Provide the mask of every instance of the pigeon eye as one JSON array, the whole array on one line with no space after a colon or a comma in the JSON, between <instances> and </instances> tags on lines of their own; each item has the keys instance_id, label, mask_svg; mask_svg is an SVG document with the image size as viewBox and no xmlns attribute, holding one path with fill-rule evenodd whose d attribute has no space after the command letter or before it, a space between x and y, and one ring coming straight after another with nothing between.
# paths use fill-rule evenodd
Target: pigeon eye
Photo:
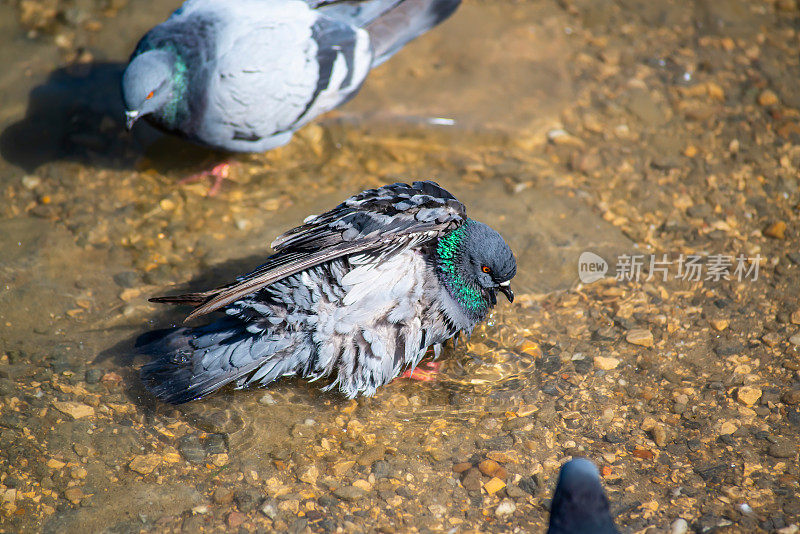
<instances>
[{"instance_id":1,"label":"pigeon eye","mask_svg":"<svg viewBox=\"0 0 800 534\"><path fill-rule=\"evenodd\" d=\"M487 266L483 266L482 269L483 272L489 274L492 272L491 268L490 268Z\"/></svg>"},{"instance_id":2,"label":"pigeon eye","mask_svg":"<svg viewBox=\"0 0 800 534\"><path fill-rule=\"evenodd\" d=\"M154 95L154 91L150 91L146 97L146 101L147 100L151 99Z\"/></svg>"}]
</instances>

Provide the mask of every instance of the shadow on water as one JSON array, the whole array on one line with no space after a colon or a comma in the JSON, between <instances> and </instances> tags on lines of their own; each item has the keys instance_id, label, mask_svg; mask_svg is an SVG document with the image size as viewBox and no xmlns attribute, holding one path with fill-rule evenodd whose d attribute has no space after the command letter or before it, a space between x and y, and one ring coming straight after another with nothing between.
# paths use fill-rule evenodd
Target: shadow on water
<instances>
[{"instance_id":1,"label":"shadow on water","mask_svg":"<svg viewBox=\"0 0 800 534\"><path fill-rule=\"evenodd\" d=\"M141 120L132 133L125 129L124 109L119 82L127 64L119 62L96 62L70 65L51 72L46 82L30 91L25 117L7 127L0 135L0 153L5 160L31 173L45 163L62 160L74 161L101 168L122 169L133 168L144 156L160 173L197 166L220 157L214 152L161 133Z\"/></svg>"}]
</instances>

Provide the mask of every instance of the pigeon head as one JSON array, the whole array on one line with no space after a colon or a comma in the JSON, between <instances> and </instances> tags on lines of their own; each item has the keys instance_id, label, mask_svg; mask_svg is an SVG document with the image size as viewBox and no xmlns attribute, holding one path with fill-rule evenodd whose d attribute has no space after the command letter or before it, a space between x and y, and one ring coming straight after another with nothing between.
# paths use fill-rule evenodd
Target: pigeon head
<instances>
[{"instance_id":1,"label":"pigeon head","mask_svg":"<svg viewBox=\"0 0 800 534\"><path fill-rule=\"evenodd\" d=\"M505 294L509 301L513 302L514 295L510 287L510 280L516 275L516 260L510 248L499 234L487 225L470 219L460 227L440 239L437 245L437 256L440 275L450 293L461 306L476 320L482 319L491 307L497 304L497 292Z\"/></svg>"},{"instance_id":2,"label":"pigeon head","mask_svg":"<svg viewBox=\"0 0 800 534\"><path fill-rule=\"evenodd\" d=\"M122 91L126 109L127 126L129 130L139 118L162 111L174 102L181 78L175 54L161 50L151 50L135 56L126 69L122 81Z\"/></svg>"},{"instance_id":3,"label":"pigeon head","mask_svg":"<svg viewBox=\"0 0 800 534\"><path fill-rule=\"evenodd\" d=\"M618 534L610 513L608 500L601 484L598 470L592 462L584 458L575 458L562 466L557 485L552 501L548 534Z\"/></svg>"}]
</instances>

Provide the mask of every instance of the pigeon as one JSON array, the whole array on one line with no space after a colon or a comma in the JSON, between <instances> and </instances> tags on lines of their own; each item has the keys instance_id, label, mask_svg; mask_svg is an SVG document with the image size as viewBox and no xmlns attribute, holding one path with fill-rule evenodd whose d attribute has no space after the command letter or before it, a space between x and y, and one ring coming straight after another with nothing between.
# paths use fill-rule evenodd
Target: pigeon
<instances>
[{"instance_id":1,"label":"pigeon","mask_svg":"<svg viewBox=\"0 0 800 534\"><path fill-rule=\"evenodd\" d=\"M204 146L228 152L262 152L288 143L295 131L316 117L346 102L357 93L370 70L388 59L404 45L449 17L459 6L460 0L188 0L165 21L150 30L139 42L123 75L122 86L128 128L143 117L158 128Z\"/></svg>"},{"instance_id":2,"label":"pigeon","mask_svg":"<svg viewBox=\"0 0 800 534\"><path fill-rule=\"evenodd\" d=\"M218 310L226 315L206 325L163 330L138 341L143 353L156 356L141 368L141 378L151 393L167 402L178 404L204 397L229 383L238 389L254 385L265 386L282 376L296 376L311 380L330 379L325 391L337 388L348 398L373 395L377 388L397 377L405 368L414 368L432 346L434 359L439 356L443 342L462 333L468 336L496 304L498 291L513 301L510 282L516 273L516 260L510 248L497 232L485 224L466 217L465 206L433 180L410 183L397 183L363 191L321 215L308 217L302 225L279 236L271 245L275 252L259 267L229 284L209 291L150 299L155 302L195 305L187 320Z\"/></svg>"},{"instance_id":3,"label":"pigeon","mask_svg":"<svg viewBox=\"0 0 800 534\"><path fill-rule=\"evenodd\" d=\"M562 466L552 501L548 534L619 534L610 513L608 500L600 481L598 470L592 462L585 458L575 458Z\"/></svg>"}]
</instances>

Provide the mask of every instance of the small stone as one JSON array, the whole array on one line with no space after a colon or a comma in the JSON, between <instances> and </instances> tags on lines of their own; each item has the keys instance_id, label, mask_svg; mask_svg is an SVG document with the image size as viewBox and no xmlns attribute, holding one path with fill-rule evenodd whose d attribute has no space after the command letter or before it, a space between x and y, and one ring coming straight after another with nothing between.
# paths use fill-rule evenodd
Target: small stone
<instances>
[{"instance_id":1,"label":"small stone","mask_svg":"<svg viewBox=\"0 0 800 534\"><path fill-rule=\"evenodd\" d=\"M773 223L763 230L763 235L771 238L783 240L785 237L786 224L782 221L778 221Z\"/></svg>"},{"instance_id":2,"label":"small stone","mask_svg":"<svg viewBox=\"0 0 800 534\"><path fill-rule=\"evenodd\" d=\"M85 376L85 380L87 384L95 384L99 383L103 373L101 369L92 368L86 370Z\"/></svg>"},{"instance_id":3,"label":"small stone","mask_svg":"<svg viewBox=\"0 0 800 534\"><path fill-rule=\"evenodd\" d=\"M227 453L222 453L218 454L212 454L210 457L213 464L218 467L222 467L228 464L229 460L229 457Z\"/></svg>"},{"instance_id":4,"label":"small stone","mask_svg":"<svg viewBox=\"0 0 800 534\"><path fill-rule=\"evenodd\" d=\"M356 501L363 497L366 491L362 489L355 486L349 485L351 486L345 486L338 488L333 492L335 496L342 500L349 501Z\"/></svg>"},{"instance_id":5,"label":"small stone","mask_svg":"<svg viewBox=\"0 0 800 534\"><path fill-rule=\"evenodd\" d=\"M493 494L502 489L506 486L504 481L497 477L492 477L484 486L484 488L489 495Z\"/></svg>"},{"instance_id":6,"label":"small stone","mask_svg":"<svg viewBox=\"0 0 800 534\"><path fill-rule=\"evenodd\" d=\"M302 469L298 477L300 481L313 485L315 485L317 480L319 476L319 471L316 466L312 465Z\"/></svg>"},{"instance_id":7,"label":"small stone","mask_svg":"<svg viewBox=\"0 0 800 534\"><path fill-rule=\"evenodd\" d=\"M244 523L245 519L245 514L238 512L230 512L227 517L227 524L230 529L236 529Z\"/></svg>"},{"instance_id":8,"label":"small stone","mask_svg":"<svg viewBox=\"0 0 800 534\"><path fill-rule=\"evenodd\" d=\"M145 475L149 474L160 465L162 460L160 456L156 454L150 454L146 455L135 456L130 462L128 466L132 471Z\"/></svg>"},{"instance_id":9,"label":"small stone","mask_svg":"<svg viewBox=\"0 0 800 534\"><path fill-rule=\"evenodd\" d=\"M599 369L608 371L614 369L619 365L620 361L619 359L613 357L597 356L594 359L594 366Z\"/></svg>"},{"instance_id":10,"label":"small stone","mask_svg":"<svg viewBox=\"0 0 800 534\"><path fill-rule=\"evenodd\" d=\"M793 345L797 346L800 345L800 333L798 333L793 335L789 338L789 342Z\"/></svg>"},{"instance_id":11,"label":"small stone","mask_svg":"<svg viewBox=\"0 0 800 534\"><path fill-rule=\"evenodd\" d=\"M447 508L440 504L435 504L428 506L428 510L435 516L433 517L441 518L445 516L447 512Z\"/></svg>"},{"instance_id":12,"label":"small stone","mask_svg":"<svg viewBox=\"0 0 800 534\"><path fill-rule=\"evenodd\" d=\"M25 188L31 190L37 188L41 184L41 180L38 176L32 175L25 175L22 179L22 183Z\"/></svg>"},{"instance_id":13,"label":"small stone","mask_svg":"<svg viewBox=\"0 0 800 534\"><path fill-rule=\"evenodd\" d=\"M729 325L729 320L722 318L714 318L709 321L711 325L714 329L718 331L722 331L726 329Z\"/></svg>"},{"instance_id":14,"label":"small stone","mask_svg":"<svg viewBox=\"0 0 800 534\"><path fill-rule=\"evenodd\" d=\"M77 466L70 469L70 476L74 479L79 480L84 479L88 476L88 471L84 468L80 466Z\"/></svg>"},{"instance_id":15,"label":"small stone","mask_svg":"<svg viewBox=\"0 0 800 534\"><path fill-rule=\"evenodd\" d=\"M747 406L751 406L755 404L762 395L761 389L754 387L747 386L743 386L738 389L737 394L737 400L741 403Z\"/></svg>"},{"instance_id":16,"label":"small stone","mask_svg":"<svg viewBox=\"0 0 800 534\"><path fill-rule=\"evenodd\" d=\"M758 105L765 107L776 106L779 102L778 96L772 90L766 89L759 94L758 99Z\"/></svg>"},{"instance_id":17,"label":"small stone","mask_svg":"<svg viewBox=\"0 0 800 534\"><path fill-rule=\"evenodd\" d=\"M218 487L214 492L212 496L213 502L217 504L229 504L233 501L234 495L234 491L229 488L223 487Z\"/></svg>"},{"instance_id":18,"label":"small stone","mask_svg":"<svg viewBox=\"0 0 800 534\"><path fill-rule=\"evenodd\" d=\"M667 435L665 430L663 426L659 424L656 424L651 431L653 439L657 446L663 448L667 443Z\"/></svg>"},{"instance_id":19,"label":"small stone","mask_svg":"<svg viewBox=\"0 0 800 534\"><path fill-rule=\"evenodd\" d=\"M240 512L247 513L254 509L260 499L260 493L254 490L248 489L239 489L234 492L234 500L238 509Z\"/></svg>"},{"instance_id":20,"label":"small stone","mask_svg":"<svg viewBox=\"0 0 800 534\"><path fill-rule=\"evenodd\" d=\"M260 509L263 514L273 520L277 515L277 510L274 504L269 502L265 502Z\"/></svg>"},{"instance_id":21,"label":"small stone","mask_svg":"<svg viewBox=\"0 0 800 534\"><path fill-rule=\"evenodd\" d=\"M52 469L61 469L66 466L65 462L55 459L51 459L47 461L47 466Z\"/></svg>"},{"instance_id":22,"label":"small stone","mask_svg":"<svg viewBox=\"0 0 800 534\"><path fill-rule=\"evenodd\" d=\"M372 490L372 486L368 481L361 479L359 479L354 481L352 485L357 488L364 490L366 492L368 492Z\"/></svg>"},{"instance_id":23,"label":"small stone","mask_svg":"<svg viewBox=\"0 0 800 534\"><path fill-rule=\"evenodd\" d=\"M272 405L276 404L276 402L272 395L268 393L265 393L259 400L258 402L263 405Z\"/></svg>"},{"instance_id":24,"label":"small stone","mask_svg":"<svg viewBox=\"0 0 800 534\"><path fill-rule=\"evenodd\" d=\"M800 325L800 310L795 310L790 316L790 320L792 324Z\"/></svg>"},{"instance_id":25,"label":"small stone","mask_svg":"<svg viewBox=\"0 0 800 534\"><path fill-rule=\"evenodd\" d=\"M342 461L335 464L332 468L333 473L337 476L342 476L355 465L356 461Z\"/></svg>"},{"instance_id":26,"label":"small stone","mask_svg":"<svg viewBox=\"0 0 800 534\"><path fill-rule=\"evenodd\" d=\"M782 339L781 335L776 332L768 332L762 336L762 340L767 346L774 347L780 344Z\"/></svg>"},{"instance_id":27,"label":"small stone","mask_svg":"<svg viewBox=\"0 0 800 534\"><path fill-rule=\"evenodd\" d=\"M784 438L778 438L775 443L771 443L767 451L769 455L775 458L794 458L797 453L797 444L791 440Z\"/></svg>"},{"instance_id":28,"label":"small stone","mask_svg":"<svg viewBox=\"0 0 800 534\"><path fill-rule=\"evenodd\" d=\"M794 405L800 404L800 390L790 390L783 393L781 399L785 404Z\"/></svg>"},{"instance_id":29,"label":"small stone","mask_svg":"<svg viewBox=\"0 0 800 534\"><path fill-rule=\"evenodd\" d=\"M685 534L689 532L689 526L687 521L682 518L677 518L670 526L670 534Z\"/></svg>"},{"instance_id":30,"label":"small stone","mask_svg":"<svg viewBox=\"0 0 800 534\"><path fill-rule=\"evenodd\" d=\"M653 452L648 449L641 448L637 447L632 452L633 456L641 459L650 460L654 459L655 456Z\"/></svg>"},{"instance_id":31,"label":"small stone","mask_svg":"<svg viewBox=\"0 0 800 534\"><path fill-rule=\"evenodd\" d=\"M734 433L738 428L738 427L734 422L730 421L725 421L720 425L719 430L720 435L729 435Z\"/></svg>"},{"instance_id":32,"label":"small stone","mask_svg":"<svg viewBox=\"0 0 800 534\"><path fill-rule=\"evenodd\" d=\"M482 476L480 471L476 468L471 468L464 472L461 481L462 485L466 490L471 491L480 491L482 483L481 482Z\"/></svg>"},{"instance_id":33,"label":"small stone","mask_svg":"<svg viewBox=\"0 0 800 534\"><path fill-rule=\"evenodd\" d=\"M383 459L386 451L385 447L381 445L378 445L367 448L357 459L357 463L362 466L370 466L376 461Z\"/></svg>"},{"instance_id":34,"label":"small stone","mask_svg":"<svg viewBox=\"0 0 800 534\"><path fill-rule=\"evenodd\" d=\"M53 401L52 404L57 410L75 419L94 416L94 408L84 404L67 401Z\"/></svg>"},{"instance_id":35,"label":"small stone","mask_svg":"<svg viewBox=\"0 0 800 534\"><path fill-rule=\"evenodd\" d=\"M506 479L508 475L507 471L495 461L490 459L486 459L478 464L478 468L481 472L483 474L490 477L496 477L502 480Z\"/></svg>"},{"instance_id":36,"label":"small stone","mask_svg":"<svg viewBox=\"0 0 800 534\"><path fill-rule=\"evenodd\" d=\"M626 338L627 341L632 344L647 347L652 347L654 343L653 335L651 331L646 329L632 329L627 333Z\"/></svg>"},{"instance_id":37,"label":"small stone","mask_svg":"<svg viewBox=\"0 0 800 534\"><path fill-rule=\"evenodd\" d=\"M64 497L74 505L78 505L81 501L83 499L84 495L81 489L77 487L72 487L67 489L64 493Z\"/></svg>"},{"instance_id":38,"label":"small stone","mask_svg":"<svg viewBox=\"0 0 800 534\"><path fill-rule=\"evenodd\" d=\"M464 472L473 467L471 463L469 462L462 462L460 463L454 464L453 468L453 472L459 474Z\"/></svg>"},{"instance_id":39,"label":"small stone","mask_svg":"<svg viewBox=\"0 0 800 534\"><path fill-rule=\"evenodd\" d=\"M495 515L500 518L508 517L514 513L517 509L516 505L512 499L504 498L495 510Z\"/></svg>"}]
</instances>

